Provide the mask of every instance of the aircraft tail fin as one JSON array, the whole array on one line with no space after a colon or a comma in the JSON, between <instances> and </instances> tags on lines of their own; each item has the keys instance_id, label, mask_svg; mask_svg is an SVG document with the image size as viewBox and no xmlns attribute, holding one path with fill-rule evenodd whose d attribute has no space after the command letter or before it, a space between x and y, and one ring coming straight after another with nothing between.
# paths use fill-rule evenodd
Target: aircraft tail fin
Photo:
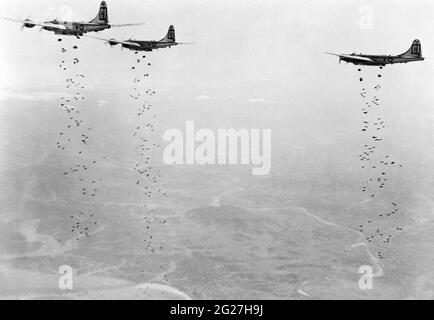
<instances>
[{"instance_id":1,"label":"aircraft tail fin","mask_svg":"<svg viewBox=\"0 0 434 320\"><path fill-rule=\"evenodd\" d=\"M173 25L171 25L165 37L159 41L168 42L176 42L175 33L175 29Z\"/></svg>"},{"instance_id":2,"label":"aircraft tail fin","mask_svg":"<svg viewBox=\"0 0 434 320\"><path fill-rule=\"evenodd\" d=\"M97 15L94 19L89 22L91 23L108 23L108 12L107 5L105 1L102 1L100 5L99 11Z\"/></svg>"},{"instance_id":3,"label":"aircraft tail fin","mask_svg":"<svg viewBox=\"0 0 434 320\"><path fill-rule=\"evenodd\" d=\"M422 55L421 44L419 40L415 39L417 40L414 40L410 48L404 53L399 56L403 57L420 58L422 57Z\"/></svg>"}]
</instances>

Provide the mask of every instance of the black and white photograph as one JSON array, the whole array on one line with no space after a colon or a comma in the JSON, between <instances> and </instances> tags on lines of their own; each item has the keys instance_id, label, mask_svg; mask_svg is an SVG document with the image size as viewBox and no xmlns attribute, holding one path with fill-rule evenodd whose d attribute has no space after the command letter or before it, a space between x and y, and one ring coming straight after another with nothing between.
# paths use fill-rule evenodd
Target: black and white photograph
<instances>
[{"instance_id":1,"label":"black and white photograph","mask_svg":"<svg viewBox=\"0 0 434 320\"><path fill-rule=\"evenodd\" d=\"M261 317L265 314L261 300L430 300L434 299L434 17L434 2L427 0L325 0L147 0L1 0L0 13L0 300L151 300L178 301L163 312L178 319L208 318L206 314ZM209 309L201 307L199 301L225 301ZM198 301L198 307L185 307L183 300ZM230 304L238 299L249 303Z\"/></svg>"}]
</instances>

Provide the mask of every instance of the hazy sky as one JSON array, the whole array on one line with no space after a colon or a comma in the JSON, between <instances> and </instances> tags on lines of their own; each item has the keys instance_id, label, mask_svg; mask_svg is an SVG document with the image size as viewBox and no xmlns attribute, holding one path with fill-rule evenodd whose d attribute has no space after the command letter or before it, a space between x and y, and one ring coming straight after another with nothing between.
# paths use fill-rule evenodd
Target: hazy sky
<instances>
[{"instance_id":1,"label":"hazy sky","mask_svg":"<svg viewBox=\"0 0 434 320\"><path fill-rule=\"evenodd\" d=\"M434 111L432 105L434 95L432 75L434 70L432 59L434 44L432 40L434 9L431 1L278 1L237 0L211 1L196 0L182 1L168 0L142 1L108 0L109 18L112 23L147 22L146 26L106 30L98 34L104 37L147 39L161 39L165 34L170 23L176 26L177 41L198 42L192 46L182 46L157 51L148 55L153 63L151 86L158 91L155 104L170 126L182 127L186 120L194 120L202 127L240 127L273 128L273 142L283 147L275 150L284 153L293 148L314 143L335 143L341 139L351 139L351 135L358 136L361 119L358 74L353 65L343 63L339 66L337 57L326 55L325 51L344 53L358 52L378 54L398 54L407 50L413 39L421 39L424 62L386 67L383 73L383 102L388 118L390 141L408 141L406 148L432 153ZM0 20L0 35L2 42L0 53L0 109L11 107L14 100L33 99L56 103L52 98L63 91L65 77L57 67L60 58L58 37L46 31L39 32L37 28L20 30L20 25ZM87 83L97 98L106 100L116 109L123 109L131 79L129 73L134 53L90 39L77 39L70 37L61 42L64 47L80 46L80 67L88 74ZM2 15L19 18L48 19L65 17L88 21L96 15L100 1L28 0L4 0L2 4ZM372 14L372 28L360 28L360 22L367 7ZM377 73L371 67L371 75L374 80Z\"/></svg>"}]
</instances>

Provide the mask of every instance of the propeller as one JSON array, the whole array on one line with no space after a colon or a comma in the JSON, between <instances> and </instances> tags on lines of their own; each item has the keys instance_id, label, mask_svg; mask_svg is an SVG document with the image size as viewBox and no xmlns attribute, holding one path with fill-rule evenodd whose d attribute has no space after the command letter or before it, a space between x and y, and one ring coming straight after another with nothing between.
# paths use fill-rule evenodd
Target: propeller
<instances>
[{"instance_id":1,"label":"propeller","mask_svg":"<svg viewBox=\"0 0 434 320\"><path fill-rule=\"evenodd\" d=\"M115 40L117 39L112 38L108 40L105 42L105 43L111 46L114 46L118 44L119 43Z\"/></svg>"},{"instance_id":2,"label":"propeller","mask_svg":"<svg viewBox=\"0 0 434 320\"><path fill-rule=\"evenodd\" d=\"M25 23L24 22L21 26L20 30L23 31L25 27ZM23 21L30 21L32 20L28 17Z\"/></svg>"},{"instance_id":3,"label":"propeller","mask_svg":"<svg viewBox=\"0 0 434 320\"><path fill-rule=\"evenodd\" d=\"M22 24L21 29L22 30L23 30L25 26L27 28L31 28L35 27L35 24L32 24L32 20L30 18L26 18L25 20L24 18L24 23Z\"/></svg>"}]
</instances>

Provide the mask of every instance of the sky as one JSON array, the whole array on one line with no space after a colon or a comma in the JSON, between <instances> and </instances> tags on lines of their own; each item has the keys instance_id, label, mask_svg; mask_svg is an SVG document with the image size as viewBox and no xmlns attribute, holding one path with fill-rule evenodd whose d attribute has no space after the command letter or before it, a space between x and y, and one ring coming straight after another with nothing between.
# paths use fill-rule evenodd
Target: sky
<instances>
[{"instance_id":1,"label":"sky","mask_svg":"<svg viewBox=\"0 0 434 320\"><path fill-rule=\"evenodd\" d=\"M385 67L383 99L388 117L390 142L403 145L402 153L425 152L432 155L433 130L431 124L434 119L432 83L434 42L430 41L434 26L433 20L434 10L431 1L261 1L253 0L219 1L187 0L130 1L108 0L109 18L112 23L147 22L145 26L111 29L98 33L101 37L125 39L133 38L142 40L162 38L171 24L175 26L178 41L197 43L149 53L153 63L152 85L158 92L156 104L168 127L183 128L186 120L194 120L199 127L216 128L271 128L273 132L273 154L286 154L297 148L313 148L318 144L338 144L358 137L360 122L358 93L360 89L356 67L346 63L339 64L336 57L324 54L328 52L344 53L359 52L375 54L398 54L407 50L413 39L421 39L424 62ZM6 21L0 21L0 36L3 41L0 52L0 110L13 107L14 102L22 100L56 103L55 98L61 94L64 86L64 77L56 67L60 57L56 35L35 29L20 29L20 25ZM109 46L98 40L65 38L64 46L80 45L81 68L86 71L89 88L97 101L104 101L120 113L123 109L130 82L129 67L134 58L132 52ZM28 0L4 0L2 4L2 15L14 18L29 18L43 20L61 18L89 21L96 15L100 1ZM372 68L364 72L375 74ZM366 9L369 16L366 23ZM0 121L8 121L4 116Z\"/></svg>"}]
</instances>

